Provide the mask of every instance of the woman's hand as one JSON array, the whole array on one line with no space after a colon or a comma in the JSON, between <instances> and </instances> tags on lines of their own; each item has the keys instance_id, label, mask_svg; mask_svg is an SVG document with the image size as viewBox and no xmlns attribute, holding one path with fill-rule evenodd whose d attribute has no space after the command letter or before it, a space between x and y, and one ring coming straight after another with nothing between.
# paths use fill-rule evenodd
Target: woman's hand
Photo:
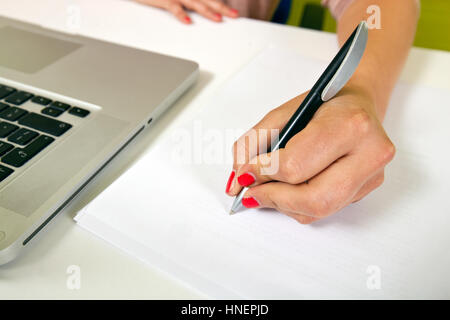
<instances>
[{"instance_id":1,"label":"woman's hand","mask_svg":"<svg viewBox=\"0 0 450 320\"><path fill-rule=\"evenodd\" d=\"M303 224L307 224L328 216L351 203L359 200L383 183L384 177L384 167L394 158L395 148L385 132L378 117L373 100L369 94L360 87L348 85L336 97L325 103L320 107L307 127L291 139L284 148L268 154L258 154L257 148L250 148L249 138L253 134L247 133L234 144L234 159L233 172L227 185L227 193L231 196L237 195L244 185L252 187L244 194L243 205L247 207L264 207L275 208ZM277 129L281 130L305 97L306 93L289 101L268 113L255 127L257 140L266 139L270 147L270 134L261 134L266 129ZM263 141L257 141L258 146Z\"/></svg>"},{"instance_id":2,"label":"woman's hand","mask_svg":"<svg viewBox=\"0 0 450 320\"><path fill-rule=\"evenodd\" d=\"M225 16L233 18L237 18L239 14L237 10L229 7L219 0L135 0L138 2L144 4L153 6L164 9L172 13L177 19L186 24L191 24L192 22L186 11L186 9L194 11L213 21L218 22L222 22L222 16Z\"/></svg>"}]
</instances>

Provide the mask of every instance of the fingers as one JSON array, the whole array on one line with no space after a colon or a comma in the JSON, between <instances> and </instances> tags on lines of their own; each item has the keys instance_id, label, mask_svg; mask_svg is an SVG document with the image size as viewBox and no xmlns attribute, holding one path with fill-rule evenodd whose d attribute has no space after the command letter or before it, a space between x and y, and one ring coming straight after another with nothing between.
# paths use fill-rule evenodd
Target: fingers
<instances>
[{"instance_id":1,"label":"fingers","mask_svg":"<svg viewBox=\"0 0 450 320\"><path fill-rule=\"evenodd\" d=\"M296 214L305 216L314 217L314 210L310 200L308 200L304 194L312 194L312 189L305 184L295 185L279 182L270 182L265 184L260 185L250 188L245 194L242 203L246 208L272 208L283 213Z\"/></svg>"},{"instance_id":2,"label":"fingers","mask_svg":"<svg viewBox=\"0 0 450 320\"><path fill-rule=\"evenodd\" d=\"M191 24L192 22L190 18L187 14L182 5L177 1L170 1L167 5L166 9L170 12L179 20L183 23L187 24Z\"/></svg>"},{"instance_id":3,"label":"fingers","mask_svg":"<svg viewBox=\"0 0 450 320\"><path fill-rule=\"evenodd\" d=\"M350 152L356 142L351 136L351 132L333 128L332 125L324 125L319 121L312 121L307 127L289 141L285 148L277 150L271 153L258 155L239 168L236 172L237 179L241 186L258 185L273 180L284 182L291 184L299 184L313 177L325 169L338 159ZM338 127L335 122L334 127Z\"/></svg>"},{"instance_id":4,"label":"fingers","mask_svg":"<svg viewBox=\"0 0 450 320\"><path fill-rule=\"evenodd\" d=\"M373 177L368 180L353 198L352 202L356 202L359 201L375 189L379 187L384 181L384 167L383 170L382 170Z\"/></svg>"},{"instance_id":5,"label":"fingers","mask_svg":"<svg viewBox=\"0 0 450 320\"><path fill-rule=\"evenodd\" d=\"M136 0L137 2L164 9L172 13L177 19L186 24L191 24L192 21L184 9L184 7L197 12L207 18L216 22L222 21L222 15L233 18L237 18L239 15L238 11L226 5L221 0Z\"/></svg>"},{"instance_id":6,"label":"fingers","mask_svg":"<svg viewBox=\"0 0 450 320\"><path fill-rule=\"evenodd\" d=\"M270 147L272 138L278 137L279 132L285 125L287 121L307 94L305 93L294 98L270 112L251 129L239 138L233 145L233 171L229 177L235 177L237 172L241 166L247 163L259 153L265 153ZM242 188L233 180L229 180L226 190L231 196L235 194Z\"/></svg>"},{"instance_id":7,"label":"fingers","mask_svg":"<svg viewBox=\"0 0 450 320\"><path fill-rule=\"evenodd\" d=\"M259 153L267 151L267 146L270 146L271 134L274 132L278 133L278 130L274 130L260 129L255 126L255 127L244 134L233 144L233 168L227 183L225 192L231 195L236 194L242 187L236 183L236 173L242 165L248 162L252 158Z\"/></svg>"},{"instance_id":8,"label":"fingers","mask_svg":"<svg viewBox=\"0 0 450 320\"><path fill-rule=\"evenodd\" d=\"M282 203L286 201L280 198L284 195L289 195L290 192L294 192L300 186L292 186L284 183L276 182L272 182L259 187L251 188L252 192L248 191L245 195L242 202L245 207L250 208L264 207L277 209L279 211L296 220L302 224L308 224L320 219L321 218L309 216L304 214L297 208L293 211L285 204ZM275 195L272 199L271 195Z\"/></svg>"},{"instance_id":9,"label":"fingers","mask_svg":"<svg viewBox=\"0 0 450 320\"><path fill-rule=\"evenodd\" d=\"M383 183L384 166L394 158L395 148L389 139L377 117L372 100L365 95L356 93L350 94L343 94L328 102L318 110L309 124L289 141L284 148L265 154L261 153L262 147L255 151L248 148L243 148L246 156L245 163L236 165L227 190L229 195L235 195L245 186L252 187L245 193L242 203L247 208L263 207L273 208L290 216L302 223L308 223L328 216L349 204L362 198ZM281 128L285 125L284 119L289 119L290 115L283 106L266 116L262 122L264 127ZM272 138L257 136L259 143L265 139L272 141Z\"/></svg>"},{"instance_id":10,"label":"fingers","mask_svg":"<svg viewBox=\"0 0 450 320\"><path fill-rule=\"evenodd\" d=\"M146 5L153 6L159 8L164 9L170 12L180 21L185 24L191 24L192 22L190 18L187 14L180 2L175 0L168 0L170 1L164 0L135 0L138 2Z\"/></svg>"},{"instance_id":11,"label":"fingers","mask_svg":"<svg viewBox=\"0 0 450 320\"><path fill-rule=\"evenodd\" d=\"M245 195L242 203L247 207L267 207L274 208L281 212L287 213L292 213L319 219L326 217L335 212L341 209L353 201L361 189L361 195L375 187L381 181L371 181L363 191L362 188L368 181L369 173L379 171L374 169L375 162L368 161L359 155L349 155L337 161L332 165L307 183L293 185L281 182L271 182L253 187L248 190ZM391 156L386 154L378 156L384 159L383 162L379 161L376 165L382 168Z\"/></svg>"},{"instance_id":12,"label":"fingers","mask_svg":"<svg viewBox=\"0 0 450 320\"><path fill-rule=\"evenodd\" d=\"M313 223L314 222L320 220L319 218L316 218L294 213L285 212L286 215L294 219L301 224L305 224L304 225Z\"/></svg>"},{"instance_id":13,"label":"fingers","mask_svg":"<svg viewBox=\"0 0 450 320\"><path fill-rule=\"evenodd\" d=\"M234 162L233 169L237 170L242 165L248 162L248 161L259 153L266 152L268 147L269 147L273 136L277 137L279 132L285 125L290 117L294 112L306 95L307 94L302 94L277 108L271 111L251 129L242 136L234 143L233 148Z\"/></svg>"},{"instance_id":14,"label":"fingers","mask_svg":"<svg viewBox=\"0 0 450 320\"><path fill-rule=\"evenodd\" d=\"M180 0L181 3L187 8L191 10L195 11L205 17L213 21L218 22L222 21L222 16L218 13L214 12L211 8L202 1L196 0Z\"/></svg>"},{"instance_id":15,"label":"fingers","mask_svg":"<svg viewBox=\"0 0 450 320\"><path fill-rule=\"evenodd\" d=\"M259 154L250 160L246 161L244 165L235 168L235 174L237 182L228 194L235 195L240 191L241 187L254 186L274 180L292 184L299 184L315 176L327 168L337 160L348 154L366 152L367 161L370 162L377 158L376 154L372 155L373 152L383 152L384 145L389 146L390 142L383 132L376 132L380 129L376 124L377 120L363 110L345 110L340 106L330 106L321 108L318 116L314 117L307 127L297 134L287 143L285 148L266 154ZM366 151L360 150L367 145Z\"/></svg>"},{"instance_id":16,"label":"fingers","mask_svg":"<svg viewBox=\"0 0 450 320\"><path fill-rule=\"evenodd\" d=\"M273 180L294 184L299 184L313 177L325 169L338 159L349 153L359 142L358 138L364 135L361 123L362 115L339 114L334 111L335 107L328 107L328 113L334 116L327 116L326 112L321 112L326 116L317 116L300 132L291 139L284 148L268 154L259 154L234 171L239 183L229 191L231 196L240 191L239 186L253 186Z\"/></svg>"},{"instance_id":17,"label":"fingers","mask_svg":"<svg viewBox=\"0 0 450 320\"><path fill-rule=\"evenodd\" d=\"M216 0L203 0L203 2L207 5L213 10L218 13L232 18L236 18L240 15L236 9L231 8L223 3L222 1Z\"/></svg>"}]
</instances>

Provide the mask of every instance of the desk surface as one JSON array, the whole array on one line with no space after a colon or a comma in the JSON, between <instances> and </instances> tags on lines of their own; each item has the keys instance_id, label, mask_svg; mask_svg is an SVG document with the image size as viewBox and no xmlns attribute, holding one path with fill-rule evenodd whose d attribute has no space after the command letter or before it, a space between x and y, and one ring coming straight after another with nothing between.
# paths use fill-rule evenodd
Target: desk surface
<instances>
[{"instance_id":1,"label":"desk surface","mask_svg":"<svg viewBox=\"0 0 450 320\"><path fill-rule=\"evenodd\" d=\"M23 298L52 298L67 299L116 298L137 299L141 298L174 299L192 299L204 297L161 271L149 267L78 227L73 220L75 214L138 159L150 142L163 136L165 126L175 126L181 122L180 115L193 112L212 97L222 84L265 47L272 45L290 48L308 56L328 60L335 54L337 47L335 36L324 32L318 32L246 19L228 20L221 24L215 24L193 14L194 26L183 26L169 15L161 10L143 7L130 1L110 0L42 0L38 1L16 0L2 0L0 15L38 24L51 29L83 35L108 41L194 60L200 64L201 70L198 83L172 107L155 125L152 130L148 130L140 136L122 153L61 213L46 228L18 259L0 268L0 299ZM450 89L450 53L413 48L402 76L403 81ZM81 273L81 287L77 290L67 289L67 269L73 265L79 266Z\"/></svg>"}]
</instances>

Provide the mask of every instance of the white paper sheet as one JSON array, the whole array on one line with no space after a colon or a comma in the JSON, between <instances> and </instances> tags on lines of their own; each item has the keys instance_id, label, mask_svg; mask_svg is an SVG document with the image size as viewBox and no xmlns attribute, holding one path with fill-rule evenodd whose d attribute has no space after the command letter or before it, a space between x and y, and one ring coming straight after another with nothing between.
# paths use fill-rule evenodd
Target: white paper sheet
<instances>
[{"instance_id":1,"label":"white paper sheet","mask_svg":"<svg viewBox=\"0 0 450 320\"><path fill-rule=\"evenodd\" d=\"M450 188L450 153L448 147L450 132L447 122L450 117L449 93L434 89L401 85L395 90L385 122L386 130L396 145L398 154L387 169L385 184L363 200L346 208L329 218L309 226L300 225L290 218L270 210L248 210L233 216L227 215L232 200L223 193L231 167L231 146L235 138L248 129L268 111L311 87L326 65L282 49L272 48L264 51L231 80L199 114L189 120L183 128L176 129L115 182L76 217L79 225L139 259L172 275L213 298L425 298L450 298L450 277L446 274L450 268L450 207L448 199ZM182 146L179 141L189 145L191 164L184 164L173 157ZM190 132L191 140L179 139L182 132ZM239 129L225 135L231 129Z\"/></svg>"}]
</instances>

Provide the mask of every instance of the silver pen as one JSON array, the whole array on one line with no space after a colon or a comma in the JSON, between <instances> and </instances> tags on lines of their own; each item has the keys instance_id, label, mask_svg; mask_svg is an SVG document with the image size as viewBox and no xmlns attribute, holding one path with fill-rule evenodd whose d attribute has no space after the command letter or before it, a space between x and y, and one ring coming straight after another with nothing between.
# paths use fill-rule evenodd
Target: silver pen
<instances>
[{"instance_id":1,"label":"silver pen","mask_svg":"<svg viewBox=\"0 0 450 320\"><path fill-rule=\"evenodd\" d=\"M365 50L368 37L368 27L366 22L362 21L347 40L306 97L280 133L278 142L269 150L271 152L284 147L289 140L306 126L312 118L314 114L321 105L335 96L341 90L351 77L359 64ZM229 213L234 214L243 208L242 201L246 192L249 188L245 186L236 197Z\"/></svg>"}]
</instances>

